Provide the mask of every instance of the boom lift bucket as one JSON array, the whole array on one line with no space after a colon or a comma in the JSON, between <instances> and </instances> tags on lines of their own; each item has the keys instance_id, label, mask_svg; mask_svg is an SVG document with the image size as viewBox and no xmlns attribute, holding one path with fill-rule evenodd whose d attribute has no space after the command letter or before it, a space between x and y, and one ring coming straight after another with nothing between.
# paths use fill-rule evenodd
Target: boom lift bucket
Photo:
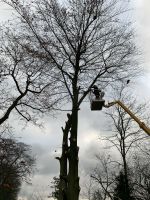
<instances>
[{"instance_id":1,"label":"boom lift bucket","mask_svg":"<svg viewBox=\"0 0 150 200\"><path fill-rule=\"evenodd\" d=\"M94 111L102 110L103 105L104 107L105 101L105 100L101 98L101 96L98 98L96 98L94 94L91 92L90 93L90 98L91 110Z\"/></svg>"}]
</instances>

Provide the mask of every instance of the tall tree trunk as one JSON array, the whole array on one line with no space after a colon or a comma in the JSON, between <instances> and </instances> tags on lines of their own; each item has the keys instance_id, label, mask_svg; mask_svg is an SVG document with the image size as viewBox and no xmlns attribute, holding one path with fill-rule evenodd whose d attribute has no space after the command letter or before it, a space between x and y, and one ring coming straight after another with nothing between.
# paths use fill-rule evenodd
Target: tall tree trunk
<instances>
[{"instance_id":1,"label":"tall tree trunk","mask_svg":"<svg viewBox=\"0 0 150 200\"><path fill-rule=\"evenodd\" d=\"M77 146L77 142L78 124L78 113L79 109L78 104L78 95L79 91L77 85L77 79L78 75L76 72L76 74L73 81L73 96L72 113L72 119L70 140L70 147L68 157L69 164L68 181L68 188L67 195L68 199L66 200L77 200L79 199L79 195L80 189L79 185L78 168L78 155L79 147Z\"/></svg>"},{"instance_id":2,"label":"tall tree trunk","mask_svg":"<svg viewBox=\"0 0 150 200\"><path fill-rule=\"evenodd\" d=\"M68 146L68 136L71 126L72 121L71 118L72 118L71 115L67 114L68 118L68 121L66 123L65 128L62 128L63 134L62 150L62 154L60 160L59 158L60 164L60 173L59 190L59 198L57 199L62 200L67 200L67 188L68 184L67 175L67 165L68 151L69 147Z\"/></svg>"},{"instance_id":3,"label":"tall tree trunk","mask_svg":"<svg viewBox=\"0 0 150 200\"><path fill-rule=\"evenodd\" d=\"M77 145L77 137L78 119L78 108L76 107L73 108L72 117L72 123L71 134L70 141L69 158L68 156L69 164L68 182L68 191L67 195L68 199L66 200L77 200L79 199L79 195L80 189L79 185L78 168L78 151L79 149Z\"/></svg>"}]
</instances>

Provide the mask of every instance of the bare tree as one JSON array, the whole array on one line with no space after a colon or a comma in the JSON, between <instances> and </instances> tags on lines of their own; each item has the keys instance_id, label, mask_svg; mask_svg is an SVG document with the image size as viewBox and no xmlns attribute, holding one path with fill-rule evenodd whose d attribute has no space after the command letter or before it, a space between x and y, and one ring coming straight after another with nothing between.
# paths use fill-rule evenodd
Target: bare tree
<instances>
[{"instance_id":1,"label":"bare tree","mask_svg":"<svg viewBox=\"0 0 150 200\"><path fill-rule=\"evenodd\" d=\"M103 153L100 153L96 155L96 158L98 163L94 170L92 171L90 177L91 175L91 177L95 184L96 183L95 187L93 189L92 194L93 192L92 196L94 200L102 200L113 199L113 194L114 190L115 180L119 170L120 170L120 163L118 166L118 162L114 160L112 156L107 152Z\"/></svg>"},{"instance_id":2,"label":"bare tree","mask_svg":"<svg viewBox=\"0 0 150 200\"><path fill-rule=\"evenodd\" d=\"M90 178L86 180L86 184L85 181L82 189L82 191L81 198L91 200L93 199L93 193L95 192L94 187L95 189L95 184L91 177L88 177Z\"/></svg>"},{"instance_id":3,"label":"bare tree","mask_svg":"<svg viewBox=\"0 0 150 200\"><path fill-rule=\"evenodd\" d=\"M119 156L121 156L121 160L115 161L117 164L117 162L123 167L119 169L119 171L123 169L118 177L126 179L123 181L125 182L124 187L125 193L124 195L125 199L129 199L130 194L130 182L129 184L130 176L130 168L133 166L129 163L129 159L133 150L134 152L136 148L137 149L139 150L139 148L142 142L146 141L148 136L144 133L143 132L134 121L122 108L118 106L114 106L113 108L109 110L106 114L108 115L111 120L109 121L111 129L111 131L115 133L107 137L101 137L101 139L107 141L107 148L113 148L117 155L119 152ZM146 104L137 105L136 100L131 94L128 90L130 89L123 83L120 87L116 89L116 93L114 90L113 93L114 94L113 98L119 100L123 102L138 116L147 121L149 118L147 114L146 116ZM102 173L98 173L100 176L99 181L102 175Z\"/></svg>"},{"instance_id":4,"label":"bare tree","mask_svg":"<svg viewBox=\"0 0 150 200\"><path fill-rule=\"evenodd\" d=\"M15 141L14 139L6 138L2 138L1 136L0 141L0 197L4 200L10 199L14 200L17 198L21 185L22 181L30 182L29 181L29 176L32 174L35 161L35 159L30 155L31 151L29 146L23 143Z\"/></svg>"},{"instance_id":5,"label":"bare tree","mask_svg":"<svg viewBox=\"0 0 150 200\"><path fill-rule=\"evenodd\" d=\"M79 149L77 145L78 125L78 112L82 103L95 83L99 84L103 87L115 80L121 79L127 76L129 71L131 76L136 73L136 65L132 62L135 51L135 47L133 43L133 34L129 23L125 23L122 19L122 15L125 15L126 7L122 7L122 1L114 0L67 0L64 4L54 0L29 1L15 0L2 0L13 7L17 14L17 31L13 35L15 42L25 50L27 54L34 58L38 58L40 68L42 61L46 62L50 73L49 79L53 85L57 87L61 98L63 98L63 103L70 102L69 109L71 113L67 115L68 117L65 128L62 128L63 134L62 154L61 158L57 158L60 162L60 195L59 199L78 200L80 190L78 172L78 153ZM67 140L70 133L70 141ZM67 169L68 162L69 164Z\"/></svg>"},{"instance_id":6,"label":"bare tree","mask_svg":"<svg viewBox=\"0 0 150 200\"><path fill-rule=\"evenodd\" d=\"M126 185L128 185L128 172L127 157L132 148L137 146L138 141L145 140L147 137L147 135L142 133L142 131L134 121L121 107L117 106L113 108L111 112L107 113L112 120L113 124L113 131L116 133L114 135L107 139L112 145L112 146L116 147L122 158L123 167L126 179ZM146 104L136 105L136 99L133 99L132 95L129 93L127 93L127 89L123 84L119 90L119 94L114 98L116 98L126 103L131 110L137 115L142 118L142 119L147 121L148 117L144 111L146 108Z\"/></svg>"},{"instance_id":7,"label":"bare tree","mask_svg":"<svg viewBox=\"0 0 150 200\"><path fill-rule=\"evenodd\" d=\"M135 196L137 200L148 200L150 197L150 165L149 161L150 157L149 150L149 140L147 140L147 141L140 144L139 149L140 150L137 150L133 156L132 169L133 176L132 180L134 185L135 191Z\"/></svg>"},{"instance_id":8,"label":"bare tree","mask_svg":"<svg viewBox=\"0 0 150 200\"><path fill-rule=\"evenodd\" d=\"M134 195L134 189L133 185L129 176L129 172L128 171L128 176L129 177L125 177L125 174L123 170L120 170L119 174L116 178L115 185L114 189L113 200L134 200L136 199ZM128 178L128 188L126 185L126 180Z\"/></svg>"}]
</instances>

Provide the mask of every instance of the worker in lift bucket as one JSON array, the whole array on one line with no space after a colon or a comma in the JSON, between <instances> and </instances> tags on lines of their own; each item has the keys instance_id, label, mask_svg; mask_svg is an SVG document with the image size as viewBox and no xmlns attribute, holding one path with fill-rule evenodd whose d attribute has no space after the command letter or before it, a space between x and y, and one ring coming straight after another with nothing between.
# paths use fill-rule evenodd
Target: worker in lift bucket
<instances>
[{"instance_id":1,"label":"worker in lift bucket","mask_svg":"<svg viewBox=\"0 0 150 200\"><path fill-rule=\"evenodd\" d=\"M92 86L93 90L92 91L96 98L97 99L102 99L104 95L104 92L103 92L95 85Z\"/></svg>"}]
</instances>

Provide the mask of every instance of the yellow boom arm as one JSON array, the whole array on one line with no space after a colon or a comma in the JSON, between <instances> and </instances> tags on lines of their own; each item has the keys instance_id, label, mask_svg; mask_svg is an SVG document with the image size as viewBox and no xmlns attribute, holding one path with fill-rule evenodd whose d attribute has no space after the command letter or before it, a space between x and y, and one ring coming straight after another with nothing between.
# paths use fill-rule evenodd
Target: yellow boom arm
<instances>
[{"instance_id":1,"label":"yellow boom arm","mask_svg":"<svg viewBox=\"0 0 150 200\"><path fill-rule=\"evenodd\" d=\"M123 108L131 117L132 118L138 123L139 127L143 129L149 136L150 134L150 128L149 127L145 125L145 123L139 120L129 109L129 108L126 107L121 101L117 100L118 101L111 102L106 105L103 106L107 108L108 108L116 104L117 104Z\"/></svg>"}]
</instances>

